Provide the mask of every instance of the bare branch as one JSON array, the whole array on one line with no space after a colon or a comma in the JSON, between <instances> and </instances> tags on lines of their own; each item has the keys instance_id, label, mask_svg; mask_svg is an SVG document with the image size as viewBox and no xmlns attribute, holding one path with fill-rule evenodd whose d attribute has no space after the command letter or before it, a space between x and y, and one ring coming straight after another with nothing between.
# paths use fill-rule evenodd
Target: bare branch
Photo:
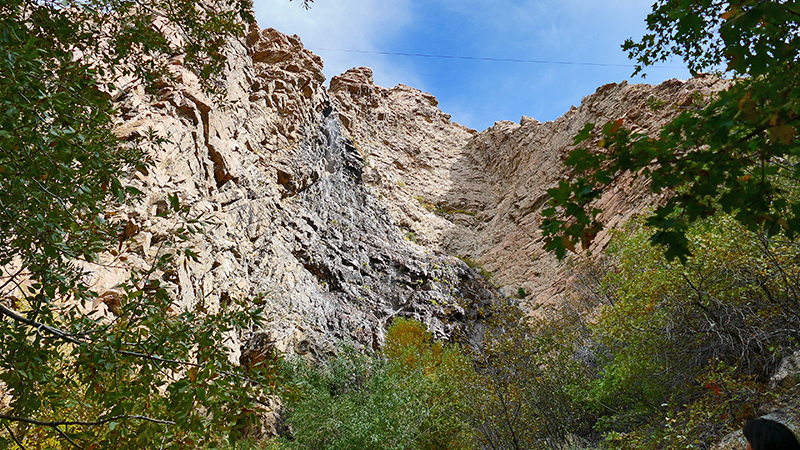
<instances>
[{"instance_id":1,"label":"bare branch","mask_svg":"<svg viewBox=\"0 0 800 450\"><path fill-rule=\"evenodd\" d=\"M128 419L135 419L147 421L160 424L175 425L176 423L172 421L157 419L145 416L137 415L119 415L93 421L43 421L35 419L5 415L6 414L0 414L0 419L4 419L9 421L25 423L42 426L54 427L63 426L96 426L103 425L110 422Z\"/></svg>"},{"instance_id":2,"label":"bare branch","mask_svg":"<svg viewBox=\"0 0 800 450\"><path fill-rule=\"evenodd\" d=\"M3 423L4 426L7 431L12 439L20 449L25 450L27 450L26 449L22 443L18 440L7 423Z\"/></svg>"}]
</instances>

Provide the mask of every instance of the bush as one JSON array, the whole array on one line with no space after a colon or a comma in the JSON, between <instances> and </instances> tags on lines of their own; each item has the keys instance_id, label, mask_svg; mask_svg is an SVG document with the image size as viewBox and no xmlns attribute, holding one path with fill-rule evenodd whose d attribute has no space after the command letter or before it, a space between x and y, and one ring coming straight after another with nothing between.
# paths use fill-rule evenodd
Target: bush
<instances>
[{"instance_id":1,"label":"bush","mask_svg":"<svg viewBox=\"0 0 800 450\"><path fill-rule=\"evenodd\" d=\"M695 400L690 404L670 407L663 415L656 418L646 425L637 428L629 432L611 432L607 434L605 446L614 449L624 448L629 449L675 448L696 449L708 448L722 436L741 428L742 424L748 419L756 416L759 405L771 398L770 394L765 392L765 386L754 381L752 377L736 376L736 369L719 362L708 365L703 374L698 377Z\"/></svg>"},{"instance_id":2,"label":"bush","mask_svg":"<svg viewBox=\"0 0 800 450\"><path fill-rule=\"evenodd\" d=\"M549 317L527 318L512 305L497 306L487 326L484 346L474 354L478 375L466 389L465 415L476 430L481 448L507 448L560 447L576 441L595 442L604 434L602 445L611 448L645 449L662 448L706 448L756 414L757 407L769 399L765 383L780 359L798 347L800 316L798 297L800 247L792 241L772 239L745 229L730 217L719 215L690 229L687 234L693 255L684 263L666 260L661 249L649 245L651 231L636 221L615 236L607 256L577 265L569 302Z\"/></svg>"},{"instance_id":3,"label":"bush","mask_svg":"<svg viewBox=\"0 0 800 450\"><path fill-rule=\"evenodd\" d=\"M308 388L306 398L292 405L290 420L295 439L284 448L349 449L571 448L597 442L609 448L647 449L680 447L704 449L756 413L757 407L769 398L764 383L780 359L798 346L800 319L797 295L800 249L794 242L774 240L746 230L728 216L716 216L687 232L693 255L684 263L666 260L660 250L649 245L649 231L637 221L616 235L607 258L581 264L575 271L572 300L547 317L527 317L512 303L493 306L481 347L463 353L433 340L420 323L397 318L388 331L386 344L379 354L365 355L346 348L319 370L297 363L294 370Z\"/></svg>"},{"instance_id":4,"label":"bush","mask_svg":"<svg viewBox=\"0 0 800 450\"><path fill-rule=\"evenodd\" d=\"M472 449L469 430L456 413L457 390L456 383L469 373L469 363L458 351L432 339L420 323L396 318L394 324L389 327L386 345L380 354L366 355L349 346L342 347L337 356L330 359L321 367L314 367L305 362L295 361L292 368L295 378L306 388L304 397L290 404L288 422L291 428L293 440L285 443L291 448L336 449Z\"/></svg>"},{"instance_id":5,"label":"bush","mask_svg":"<svg viewBox=\"0 0 800 450\"><path fill-rule=\"evenodd\" d=\"M532 319L524 316L514 304L495 305L488 325L483 347L474 351L478 377L468 380L462 405L464 415L476 431L477 439L482 448L522 449L542 447L561 448L576 437L591 437L594 414L586 402L584 380L592 377L593 365L585 355L587 331L579 316L565 311L560 315L546 319Z\"/></svg>"},{"instance_id":6,"label":"bush","mask_svg":"<svg viewBox=\"0 0 800 450\"><path fill-rule=\"evenodd\" d=\"M691 229L687 234L693 255L684 264L666 261L660 249L650 247L647 241L652 231L636 223L617 236L610 250L615 270L609 271L598 288L612 300L600 309L597 322L591 327L603 368L599 378L591 383L590 400L608 410L600 422L601 429L614 432L608 436L611 443L623 436L631 443L629 432L638 427L643 449L683 443L689 448L703 448L715 438L740 425L760 398L759 382L764 382L780 360L797 346L800 326L797 292L797 260L800 250L794 242L774 239L746 230L730 217L719 215Z\"/></svg>"}]
</instances>

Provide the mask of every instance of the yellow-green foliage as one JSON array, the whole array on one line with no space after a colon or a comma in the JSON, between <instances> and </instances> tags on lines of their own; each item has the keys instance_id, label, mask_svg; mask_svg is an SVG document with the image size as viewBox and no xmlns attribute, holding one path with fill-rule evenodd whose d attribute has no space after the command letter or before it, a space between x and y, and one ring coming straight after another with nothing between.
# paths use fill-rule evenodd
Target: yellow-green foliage
<instances>
[{"instance_id":1,"label":"yellow-green foliage","mask_svg":"<svg viewBox=\"0 0 800 450\"><path fill-rule=\"evenodd\" d=\"M416 384L415 389L420 389L426 397L426 408L431 412L424 425L429 431L420 435L419 444L421 449L462 449L471 448L473 444L469 429L457 413L459 403L462 401L460 383L474 376L469 360L457 347L445 345L443 342L434 340L423 324L417 321L397 317L387 331L386 342L381 352L389 363L391 370L397 371L406 382Z\"/></svg>"},{"instance_id":2,"label":"yellow-green foliage","mask_svg":"<svg viewBox=\"0 0 800 450\"><path fill-rule=\"evenodd\" d=\"M478 374L474 379L465 379L463 413L475 430L481 448L525 449L532 448L562 448L570 439L570 435L591 433L591 413L584 404L581 381L587 379L588 370L584 361L574 356L580 351L585 335L583 322L576 315L564 315L558 319L530 320L515 305L494 305L491 311L491 317L487 324L484 345L473 352Z\"/></svg>"},{"instance_id":3,"label":"yellow-green foliage","mask_svg":"<svg viewBox=\"0 0 800 450\"><path fill-rule=\"evenodd\" d=\"M397 318L388 330L386 344L378 355L366 355L346 346L323 367L315 368L298 362L294 368L296 380L307 387L305 397L290 404L289 421L292 427L294 440L281 443L287 448L344 449L387 449L452 450L473 448L471 436L468 428L457 413L460 391L458 383L470 374L471 367L468 361L459 351L434 340L419 322Z\"/></svg>"},{"instance_id":4,"label":"yellow-green foliage","mask_svg":"<svg viewBox=\"0 0 800 450\"><path fill-rule=\"evenodd\" d=\"M601 365L601 376L590 385L590 400L609 410L601 420L601 428L612 431L608 436L612 448L620 448L622 440L631 448L671 448L679 443L686 448L703 448L706 443L741 425L743 420L755 413L754 406L761 398L764 382L782 356L797 348L798 340L797 262L800 249L794 242L772 239L749 231L729 216L719 215L689 229L687 236L693 255L684 263L666 261L660 249L649 246L648 237L653 231L636 223L616 237L610 252L616 267L605 276L601 287L612 301L600 308L598 318L592 329Z\"/></svg>"},{"instance_id":5,"label":"yellow-green foliage","mask_svg":"<svg viewBox=\"0 0 800 450\"><path fill-rule=\"evenodd\" d=\"M799 275L800 246L788 240L777 240L746 230L733 218L719 214L689 229L686 235L693 254L684 264L665 259L661 249L650 246L651 231L638 221L615 235L607 259L577 268L575 300L547 318L525 318L511 305L495 307L487 324L484 346L476 352L477 384L464 387L473 398L466 415L483 447L508 448L556 447L577 437L592 440L605 448L635 450L670 448L704 449L757 413L758 406L770 399L764 383L781 357L797 349L800 325Z\"/></svg>"},{"instance_id":6,"label":"yellow-green foliage","mask_svg":"<svg viewBox=\"0 0 800 450\"><path fill-rule=\"evenodd\" d=\"M433 339L431 335L420 322L397 317L387 331L386 341L381 353L390 361L397 363L400 368L404 367L411 371L418 370L428 373L440 365L444 356L444 347L442 343Z\"/></svg>"},{"instance_id":7,"label":"yellow-green foliage","mask_svg":"<svg viewBox=\"0 0 800 450\"><path fill-rule=\"evenodd\" d=\"M295 441L281 441L282 448L347 449L383 449L556 448L593 441L605 447L633 449L704 448L751 417L765 398L764 380L781 357L797 348L800 314L796 297L800 248L791 241L774 241L746 230L728 216L716 216L687 231L693 254L685 263L667 261L649 242L650 231L638 221L615 236L606 263L577 270L576 277L584 285L576 301L550 316L531 320L512 304L494 306L487 321L482 346L468 352L435 340L421 323L397 317L388 329L384 347L375 356L344 349L321 370L311 370L302 375L309 390L306 399L291 405L290 419Z\"/></svg>"}]
</instances>

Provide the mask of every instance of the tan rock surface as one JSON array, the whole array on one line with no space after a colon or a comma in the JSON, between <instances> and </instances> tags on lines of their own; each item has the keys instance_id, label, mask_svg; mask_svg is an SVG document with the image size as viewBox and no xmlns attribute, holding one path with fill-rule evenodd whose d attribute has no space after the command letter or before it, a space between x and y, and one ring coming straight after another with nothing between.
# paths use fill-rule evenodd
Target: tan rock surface
<instances>
[{"instance_id":1,"label":"tan rock surface","mask_svg":"<svg viewBox=\"0 0 800 450\"><path fill-rule=\"evenodd\" d=\"M348 136L352 138L365 160L365 181L384 200L397 224L408 232L413 233L417 243L439 250L443 241L455 225L452 221L434 214L439 198L465 181L462 177L454 176L455 167L462 156L464 144L477 132L450 121L450 116L439 110L435 96L401 84L391 89L374 85L371 69L364 67L351 70L331 80L330 95L338 110Z\"/></svg>"},{"instance_id":2,"label":"tan rock surface","mask_svg":"<svg viewBox=\"0 0 800 450\"><path fill-rule=\"evenodd\" d=\"M302 47L300 38L253 26L246 37L230 44L225 75L219 82L226 97L212 99L176 57L170 67L177 81L150 95L131 83L118 100L121 113L117 134L126 140L154 134L166 140L148 149L155 165L146 173L131 173L131 183L146 195L133 209L120 211L120 219L137 231L126 244L128 264L144 267L156 257L175 222L162 216L172 194L213 224L191 242L200 258L179 261L175 273L159 274L169 283L179 305L186 307L202 302L212 308L223 307L230 298L252 299L267 306L267 342L288 353L328 352L336 340L348 338L371 348L381 344L386 323L396 314L422 319L438 337L467 332L485 305L497 296L478 274L455 256L479 262L510 297L521 287L530 294L524 304L530 311L542 304L556 304L569 274L569 262L560 263L544 251L539 227L547 190L566 174L563 162L575 134L587 123L624 118L626 125L653 132L690 101L695 92L711 93L723 84L710 78L667 82L659 86L613 84L604 86L556 121L545 123L523 117L520 123L500 122L480 133L452 122L437 106L435 96L401 84L389 90L375 85L369 68L355 68L333 79L326 90L320 58ZM614 227L658 200L641 183L616 185L598 202L606 211L602 219ZM100 291L109 290L125 276L125 269L109 256L110 268L92 269ZM593 247L596 253L607 244L608 234L599 235ZM660 109L649 108L653 98L668 105Z\"/></svg>"},{"instance_id":3,"label":"tan rock surface","mask_svg":"<svg viewBox=\"0 0 800 450\"><path fill-rule=\"evenodd\" d=\"M708 95L726 84L710 77L686 81L670 80L658 86L618 84L604 85L556 121L544 123L523 116L519 124L503 121L480 133L450 122L450 117L437 109L435 99L429 94L401 85L389 90L373 85L370 69L360 67L332 80L331 93L334 102L348 118L347 129L358 144L370 167L368 182L390 205L390 211L397 222L414 233L421 244L479 262L508 295L515 295L520 287L530 294L524 303L530 311L542 304L556 304L568 277L568 262L560 263L551 255L544 252L540 227L548 190L567 174L562 162L572 147L572 138L589 122L600 124L623 117L626 126L652 134L691 102L696 93ZM630 182L630 177L624 177L597 202L604 211L601 219L611 230L657 202L658 196L650 195L643 181ZM595 253L605 248L610 237L607 231L596 238L591 250ZM664 104L661 108L650 107L660 102Z\"/></svg>"},{"instance_id":4,"label":"tan rock surface","mask_svg":"<svg viewBox=\"0 0 800 450\"><path fill-rule=\"evenodd\" d=\"M230 43L225 76L219 82L225 89L225 98L213 98L203 92L196 77L185 69L177 57L170 66L177 81L150 95L134 84L117 100L122 113L116 133L124 139L155 135L165 140L147 147L154 164L146 173L132 172L130 183L146 195L131 209L121 210L118 217L137 231L125 243L127 264L146 268L154 260L176 225L174 219L163 217L171 196L177 195L193 216L200 214L211 224L189 242L199 256L196 262L181 256L174 273L157 273L173 292L178 305L189 308L201 302L208 308L222 308L233 298L248 299L265 307L266 326L254 343L267 342L282 352L319 355L330 351L337 340L346 339L374 348L381 344L386 323L396 314L420 319L439 337L470 331L466 325L494 295L476 273L457 259L410 242L393 221L378 197L363 185L365 164L355 145L341 134L339 116L329 102L320 58L303 48L299 38L254 26L243 41ZM109 255L107 268L92 268L96 286L101 293L112 289L125 275L124 265Z\"/></svg>"}]
</instances>

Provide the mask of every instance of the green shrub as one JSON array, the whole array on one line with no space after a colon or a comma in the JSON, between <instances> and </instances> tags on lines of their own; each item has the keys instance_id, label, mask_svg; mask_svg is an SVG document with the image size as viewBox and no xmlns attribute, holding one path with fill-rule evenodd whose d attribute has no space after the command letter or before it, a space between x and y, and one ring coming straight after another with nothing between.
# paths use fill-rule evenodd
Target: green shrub
<instances>
[{"instance_id":1,"label":"green shrub","mask_svg":"<svg viewBox=\"0 0 800 450\"><path fill-rule=\"evenodd\" d=\"M592 364L581 356L587 335L585 325L578 315L565 313L546 319L526 318L514 304L495 305L487 327L484 345L473 354L479 376L466 382L462 413L476 430L476 437L482 448L524 449L533 448L562 448L576 435L590 436L594 415L586 401L584 380L592 378Z\"/></svg>"},{"instance_id":2,"label":"green shrub","mask_svg":"<svg viewBox=\"0 0 800 450\"><path fill-rule=\"evenodd\" d=\"M747 230L731 218L720 214L690 229L687 234L693 255L684 264L664 258L662 250L649 245L651 231L636 221L614 237L607 257L575 266L571 301L547 317L527 318L512 305L496 306L488 323L484 345L474 356L479 376L465 390L473 400L465 402L466 416L475 428L481 447L507 448L560 447L574 440L600 443L613 449L706 448L756 414L757 407L768 399L765 383L780 359L798 347L800 323L800 304L796 294L800 277L800 246L788 240L777 241Z\"/></svg>"},{"instance_id":3,"label":"green shrub","mask_svg":"<svg viewBox=\"0 0 800 450\"><path fill-rule=\"evenodd\" d=\"M754 413L753 406L760 398L764 383L780 359L797 347L800 312L797 296L798 246L789 240L776 241L745 229L730 217L718 215L690 229L687 235L693 255L684 264L666 261L660 249L648 246L651 231L637 223L616 237L610 251L614 269L608 272L598 287L611 301L602 307L592 328L602 369L590 390L590 400L608 410L599 423L600 428L610 432L608 439L614 449L624 439L630 448L667 448L679 442L689 448L703 448Z\"/></svg>"},{"instance_id":4,"label":"green shrub","mask_svg":"<svg viewBox=\"0 0 800 450\"><path fill-rule=\"evenodd\" d=\"M307 389L302 399L290 405L289 422L294 440L286 443L290 448L335 449L339 450L356 449L472 449L472 441L467 427L456 413L457 392L456 383L469 373L469 363L458 351L433 340L420 323L396 318L394 324L389 327L386 345L381 353L369 355L345 346L321 367L314 367L298 361L293 366L294 376Z\"/></svg>"}]
</instances>

